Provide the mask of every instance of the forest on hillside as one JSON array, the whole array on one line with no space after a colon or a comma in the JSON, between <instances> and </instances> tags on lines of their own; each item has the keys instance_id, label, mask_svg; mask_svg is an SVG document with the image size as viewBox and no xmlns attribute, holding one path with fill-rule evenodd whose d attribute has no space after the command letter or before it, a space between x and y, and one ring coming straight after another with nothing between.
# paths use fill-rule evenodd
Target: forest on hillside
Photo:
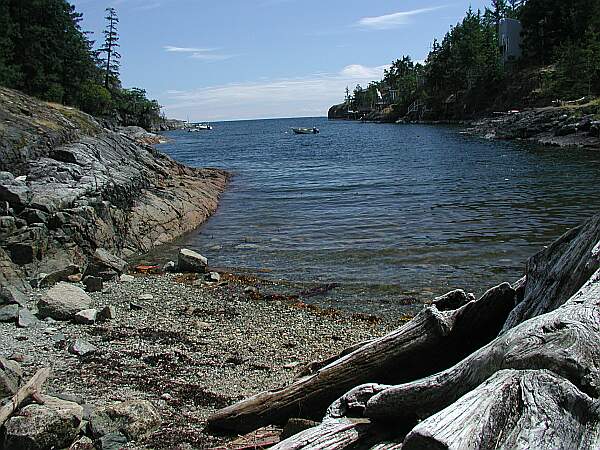
<instances>
[{"instance_id":1,"label":"forest on hillside","mask_svg":"<svg viewBox=\"0 0 600 450\"><path fill-rule=\"evenodd\" d=\"M122 87L119 75L120 62L118 24L118 17L114 8L106 8L106 27L101 41L97 45L81 27L82 17L67 0L0 0L0 85L19 90L44 100L77 107L93 115L105 118L119 125L138 125L148 129L160 121L160 104L147 98L145 90L138 88L126 89Z\"/></svg>"},{"instance_id":2,"label":"forest on hillside","mask_svg":"<svg viewBox=\"0 0 600 450\"><path fill-rule=\"evenodd\" d=\"M352 93L347 89L346 103L351 110L358 111L372 108L388 93L393 91L392 114L400 118L410 111L426 114L426 118L461 118L495 109L545 105L556 99L571 99L600 94L600 3L596 0L492 0L491 5L483 11L469 9L463 19L449 30L441 41L435 40L424 64L416 63L408 56L404 56L393 62L381 81L371 83L365 88L357 85ZM522 57L513 64L502 63L499 35L500 21L504 18L518 19L522 26Z\"/></svg>"}]
</instances>

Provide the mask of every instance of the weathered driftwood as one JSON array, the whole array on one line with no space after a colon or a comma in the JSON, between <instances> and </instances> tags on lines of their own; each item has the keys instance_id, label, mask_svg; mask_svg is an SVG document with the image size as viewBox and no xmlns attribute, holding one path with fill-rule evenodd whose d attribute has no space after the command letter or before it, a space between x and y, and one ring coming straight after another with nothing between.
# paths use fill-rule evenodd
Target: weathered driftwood
<instances>
[{"instance_id":1,"label":"weathered driftwood","mask_svg":"<svg viewBox=\"0 0 600 450\"><path fill-rule=\"evenodd\" d=\"M17 411L21 404L30 397L35 396L39 393L42 385L50 375L50 368L44 368L39 370L38 370L30 380L18 390L9 403L0 408L0 426L2 426L15 411Z\"/></svg>"},{"instance_id":2,"label":"weathered driftwood","mask_svg":"<svg viewBox=\"0 0 600 450\"><path fill-rule=\"evenodd\" d=\"M459 361L474 350L489 342L496 336L515 302L515 292L507 282L488 291L479 300L470 302L457 310L440 312L435 306L427 307L411 321L392 333L368 343L362 347L322 368L312 375L300 379L282 390L261 393L215 413L209 420L211 427L244 432L269 424L281 424L291 417L300 417L321 420L328 405L350 388L365 382L396 383L415 379L444 369Z\"/></svg>"},{"instance_id":3,"label":"weathered driftwood","mask_svg":"<svg viewBox=\"0 0 600 450\"><path fill-rule=\"evenodd\" d=\"M524 289L524 298L510 314L503 328L505 331L526 320L553 310L564 304L591 276L600 266L600 214L593 217L580 226L570 230L549 246L528 260L526 267L527 278Z\"/></svg>"},{"instance_id":4,"label":"weathered driftwood","mask_svg":"<svg viewBox=\"0 0 600 450\"><path fill-rule=\"evenodd\" d=\"M369 420L359 419L339 418L341 419L331 419L319 426L304 431L287 439L281 443L273 447L272 450L292 450L309 448L320 449L330 449L345 448L360 442L362 446L367 446L371 444L375 445L382 440L384 436L391 434L381 427L373 426Z\"/></svg>"},{"instance_id":5,"label":"weathered driftwood","mask_svg":"<svg viewBox=\"0 0 600 450\"><path fill-rule=\"evenodd\" d=\"M371 384L359 386L338 399L329 409L328 416L321 427L326 427L329 422L348 416L363 417L379 423L388 423L416 426L408 435L402 448L469 448L462 445L466 442L482 442L481 448L489 448L482 439L494 439L511 449L519 436L529 436L539 442L547 437L561 443L557 446L539 445L543 448L597 448L600 441L600 422L598 418L600 389L600 272L599 269L582 288L560 308L522 323L502 335L449 369L417 381L394 386ZM311 430L313 437L331 431L318 427ZM278 448L287 449L287 441L283 441ZM489 393L498 386L495 396ZM316 448L310 445L298 448ZM538 386L532 391L528 386ZM418 419L425 420L417 425Z\"/></svg>"},{"instance_id":6,"label":"weathered driftwood","mask_svg":"<svg viewBox=\"0 0 600 450\"><path fill-rule=\"evenodd\" d=\"M450 406L420 423L409 433L404 442L402 450L420 450L440 448L470 450L499 448L600 449L600 404L581 391L569 381L547 370L504 370L498 372L484 383Z\"/></svg>"}]
</instances>

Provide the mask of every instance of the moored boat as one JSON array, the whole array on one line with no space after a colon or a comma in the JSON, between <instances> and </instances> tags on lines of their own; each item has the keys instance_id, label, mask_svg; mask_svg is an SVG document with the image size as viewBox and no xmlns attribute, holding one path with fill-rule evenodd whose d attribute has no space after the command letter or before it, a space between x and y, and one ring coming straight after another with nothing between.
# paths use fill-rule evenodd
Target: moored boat
<instances>
[{"instance_id":1,"label":"moored boat","mask_svg":"<svg viewBox=\"0 0 600 450\"><path fill-rule=\"evenodd\" d=\"M317 134L320 132L318 128L314 127L312 128L292 128L292 131L296 134Z\"/></svg>"}]
</instances>

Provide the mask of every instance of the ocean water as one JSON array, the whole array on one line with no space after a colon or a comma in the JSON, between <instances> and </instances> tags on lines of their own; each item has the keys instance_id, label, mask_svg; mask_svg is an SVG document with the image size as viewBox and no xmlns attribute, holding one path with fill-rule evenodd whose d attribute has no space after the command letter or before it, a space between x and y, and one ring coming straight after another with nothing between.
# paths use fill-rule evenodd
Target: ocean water
<instances>
[{"instance_id":1,"label":"ocean water","mask_svg":"<svg viewBox=\"0 0 600 450\"><path fill-rule=\"evenodd\" d=\"M211 265L252 273L266 279L285 280L300 287L307 283L338 284L325 295L310 300L322 305L376 314L406 310L406 304L422 302L456 287L479 294L495 284L520 278L526 259L573 226L600 210L600 152L544 148L512 142L490 141L465 135L459 127L369 124L310 118L215 123L213 131L194 133L180 131L166 133L171 141L158 148L185 164L200 167L219 167L235 174L215 216L178 245L195 249L208 257ZM318 127L322 133L315 135L293 135L291 126Z\"/></svg>"}]
</instances>

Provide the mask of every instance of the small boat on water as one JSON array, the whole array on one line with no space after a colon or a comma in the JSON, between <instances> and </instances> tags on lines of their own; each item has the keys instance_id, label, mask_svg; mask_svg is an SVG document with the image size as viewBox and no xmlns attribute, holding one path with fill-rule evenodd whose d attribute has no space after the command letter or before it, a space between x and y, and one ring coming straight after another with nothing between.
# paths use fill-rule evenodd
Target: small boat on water
<instances>
[{"instance_id":1,"label":"small boat on water","mask_svg":"<svg viewBox=\"0 0 600 450\"><path fill-rule=\"evenodd\" d=\"M207 123L199 123L201 124L196 124L190 125L187 129L188 132L195 132L211 130L214 128L209 124Z\"/></svg>"},{"instance_id":2,"label":"small boat on water","mask_svg":"<svg viewBox=\"0 0 600 450\"><path fill-rule=\"evenodd\" d=\"M292 128L292 131L296 134L317 134L320 132L318 128L314 127L312 128Z\"/></svg>"}]
</instances>

